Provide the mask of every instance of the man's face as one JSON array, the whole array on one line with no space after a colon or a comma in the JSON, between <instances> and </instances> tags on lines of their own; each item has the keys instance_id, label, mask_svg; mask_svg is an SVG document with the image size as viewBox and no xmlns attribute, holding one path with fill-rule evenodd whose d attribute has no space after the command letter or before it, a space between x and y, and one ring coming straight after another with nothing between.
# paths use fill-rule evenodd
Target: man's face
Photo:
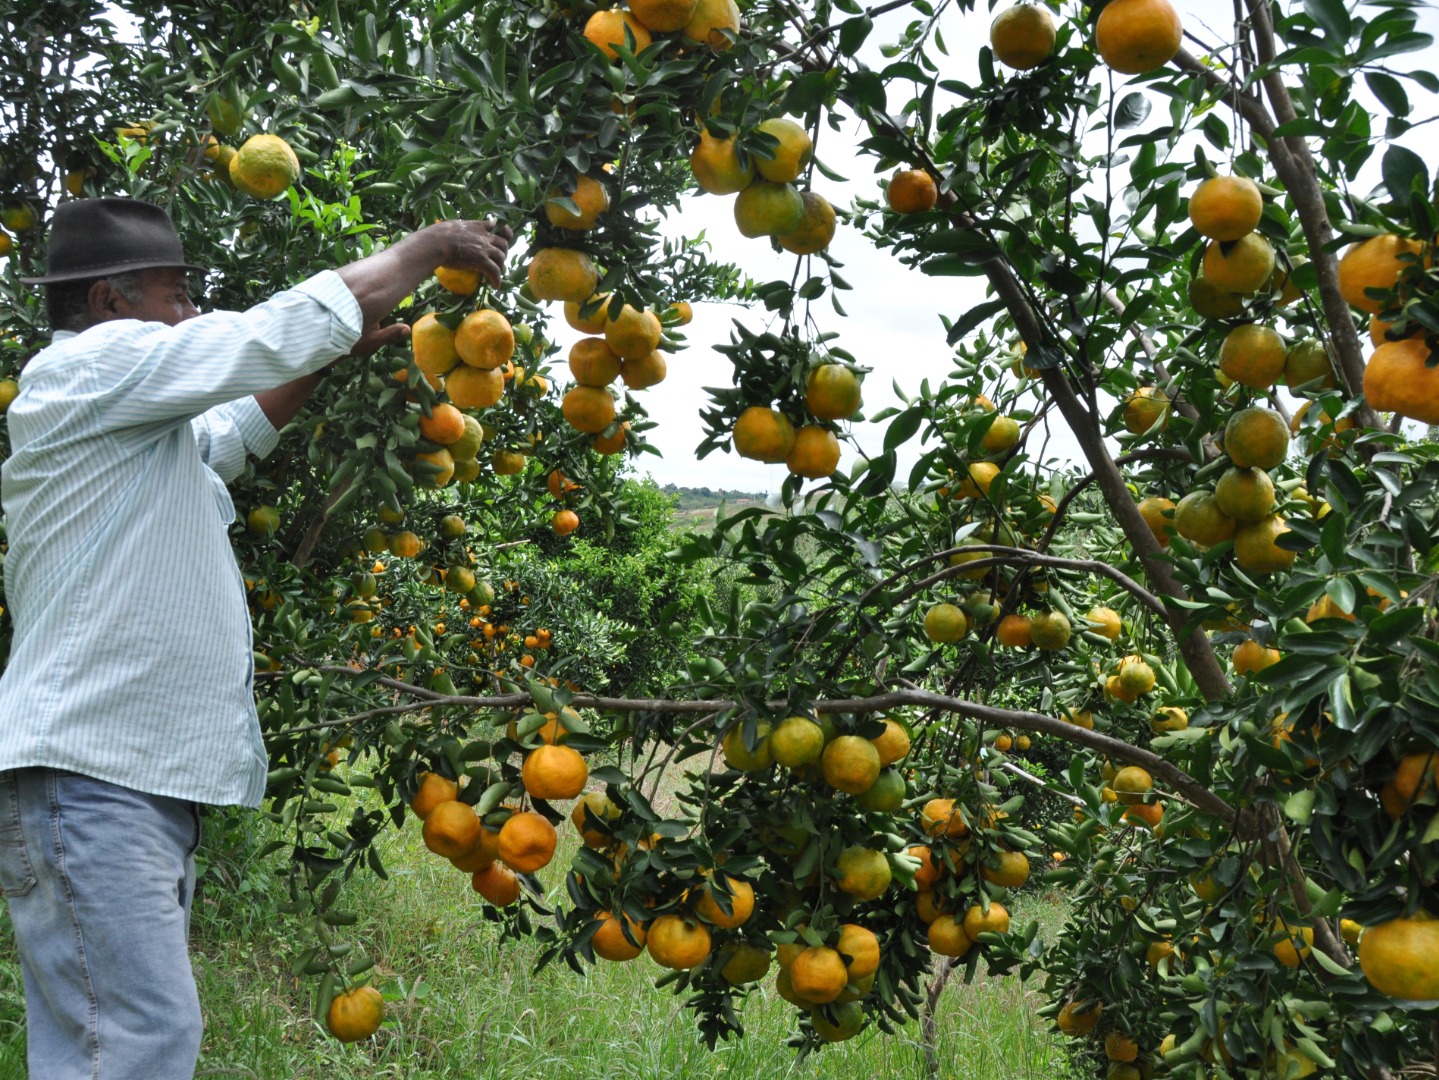
<instances>
[{"instance_id":1,"label":"man's face","mask_svg":"<svg viewBox=\"0 0 1439 1080\"><path fill-rule=\"evenodd\" d=\"M133 305L117 296L117 312L119 317L158 322L173 326L200 314L190 297L189 279L185 271L178 269L154 269L144 273L144 291L140 303Z\"/></svg>"}]
</instances>

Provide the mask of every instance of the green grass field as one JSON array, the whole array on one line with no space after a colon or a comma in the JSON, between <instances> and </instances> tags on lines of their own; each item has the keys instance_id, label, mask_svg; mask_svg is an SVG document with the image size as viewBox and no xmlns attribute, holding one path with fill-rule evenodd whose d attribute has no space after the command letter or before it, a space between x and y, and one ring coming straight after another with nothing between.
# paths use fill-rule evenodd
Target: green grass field
<instances>
[{"instance_id":1,"label":"green grass field","mask_svg":"<svg viewBox=\"0 0 1439 1080\"><path fill-rule=\"evenodd\" d=\"M413 821L402 833L387 834L382 850L392 880L357 879L344 905L364 913L352 936L376 958L375 979L391 998L386 1025L370 1042L345 1047L326 1036L310 1016L312 980L291 977L284 943L297 933L295 924L267 916L268 902L213 890L199 898L195 915L193 956L207 1028L197 1076L345 1080L374 1077L581 1080L628 1078L928 1077L918 1023L891 1037L872 1030L799 1063L787 1041L794 1031L795 1011L768 986L751 994L742 1011L748 1037L710 1052L700 1041L694 1019L669 992L650 985L661 970L645 957L626 964L603 964L582 978L563 965L532 972L539 951L529 943L501 942L496 925L485 921L466 877L424 849ZM980 980L971 986L951 979L937 1008L937 1076L975 1080L1055 1080L1066 1072L1059 1044L1033 1012L1038 998L1016 979ZM0 1080L24 1077L23 1004L18 966L6 923L0 930ZM1017 914L1055 928L1063 911L1049 902L1031 896ZM575 843L572 831L562 830L569 843L540 877L555 887ZM251 867L247 881L264 878Z\"/></svg>"}]
</instances>

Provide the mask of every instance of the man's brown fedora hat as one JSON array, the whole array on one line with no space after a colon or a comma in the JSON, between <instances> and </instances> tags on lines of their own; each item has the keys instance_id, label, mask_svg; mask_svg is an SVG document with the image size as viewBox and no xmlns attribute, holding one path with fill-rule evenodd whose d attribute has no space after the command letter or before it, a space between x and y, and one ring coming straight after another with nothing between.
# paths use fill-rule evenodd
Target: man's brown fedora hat
<instances>
[{"instance_id":1,"label":"man's brown fedora hat","mask_svg":"<svg viewBox=\"0 0 1439 1080\"><path fill-rule=\"evenodd\" d=\"M60 204L53 214L47 248L47 271L44 276L20 279L27 284L40 285L90 279L141 270L167 268L202 270L185 262L183 247L167 214L158 206L135 199L112 197L68 201Z\"/></svg>"}]
</instances>

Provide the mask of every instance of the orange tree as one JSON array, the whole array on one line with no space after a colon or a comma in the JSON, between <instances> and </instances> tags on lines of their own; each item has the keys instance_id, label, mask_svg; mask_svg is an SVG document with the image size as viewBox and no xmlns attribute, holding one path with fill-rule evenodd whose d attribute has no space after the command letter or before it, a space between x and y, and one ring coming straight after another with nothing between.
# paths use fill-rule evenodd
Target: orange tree
<instances>
[{"instance_id":1,"label":"orange tree","mask_svg":"<svg viewBox=\"0 0 1439 1080\"><path fill-rule=\"evenodd\" d=\"M4 6L12 39L33 44L2 61L16 117L5 130L7 365L15 370L41 339L34 305L12 283L35 259L48 205L73 194L127 191L167 202L198 261L216 267L213 302L237 306L438 215L495 214L529 241L504 289L477 293L449 269L412 299L413 355L351 364L329 382L277 452L239 484L237 539L255 600L258 695L274 764L269 812L286 836L291 909L317 934L294 968L318 976L317 1015L371 964L346 937L341 882L375 857L373 837L418 815L429 847L464 871L506 933L539 935L547 962L627 961L648 950L711 1040L742 1031L734 1002L763 978L796 1006L801 1047L918 1017L953 969L1037 974L1080 1070L1111 1076L1394 1076L1434 1059L1439 913L1434 452L1414 425L1439 422L1434 179L1405 143L1415 91L1436 91L1413 3L1238 4L1231 41L1207 41L1163 0L1021 6L998 13L973 86L946 72L941 4L634 2L628 10L455 0L446 4L121 5L135 25L107 31L99 5ZM701 455L722 448L789 466L782 513L752 507L681 543L677 556L728 583L715 604L698 598L668 679L638 695L564 655L566 632L533 618L545 563L514 543L539 520L557 535L608 533L627 513L613 452L644 449L641 397L682 339L683 301L739 294L770 313L717 347L736 371L706 412ZM985 300L940 314L955 357L950 377L881 414L883 452L835 471L867 369L808 310L848 288L824 250L835 227L858 229L928 275L981 278ZM692 186L735 198L736 228L797 255L793 276L761 284L660 233L655 214ZM821 136L852 116L885 183L838 216L825 199ZM1041 873L1071 895L1071 920L1054 942L1009 919L1010 892ZM272 202L241 159L259 133L286 138L305 174ZM553 912L535 885L567 802L584 840ZM545 300L591 340L560 365ZM1038 823L1022 811L1039 784L1072 804L1072 817ZM1044 439L1061 424L1080 450L1077 471L1048 463ZM683 761L677 812L658 813L653 791ZM912 10L869 64L877 18ZM1041 739L1051 776L1024 767ZM376 790L343 817L336 797Z\"/></svg>"}]
</instances>

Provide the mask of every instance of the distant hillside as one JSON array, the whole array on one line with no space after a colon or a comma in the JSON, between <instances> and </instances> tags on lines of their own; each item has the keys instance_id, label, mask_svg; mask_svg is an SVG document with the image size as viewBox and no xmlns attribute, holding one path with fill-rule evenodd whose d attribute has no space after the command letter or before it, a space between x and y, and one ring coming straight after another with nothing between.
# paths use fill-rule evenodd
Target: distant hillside
<instances>
[{"instance_id":1,"label":"distant hillside","mask_svg":"<svg viewBox=\"0 0 1439 1080\"><path fill-rule=\"evenodd\" d=\"M661 487L663 493L676 497L675 526L681 529L700 528L713 521L717 509L722 501L730 513L751 505L764 505L768 494L703 487L680 487L671 483Z\"/></svg>"}]
</instances>

